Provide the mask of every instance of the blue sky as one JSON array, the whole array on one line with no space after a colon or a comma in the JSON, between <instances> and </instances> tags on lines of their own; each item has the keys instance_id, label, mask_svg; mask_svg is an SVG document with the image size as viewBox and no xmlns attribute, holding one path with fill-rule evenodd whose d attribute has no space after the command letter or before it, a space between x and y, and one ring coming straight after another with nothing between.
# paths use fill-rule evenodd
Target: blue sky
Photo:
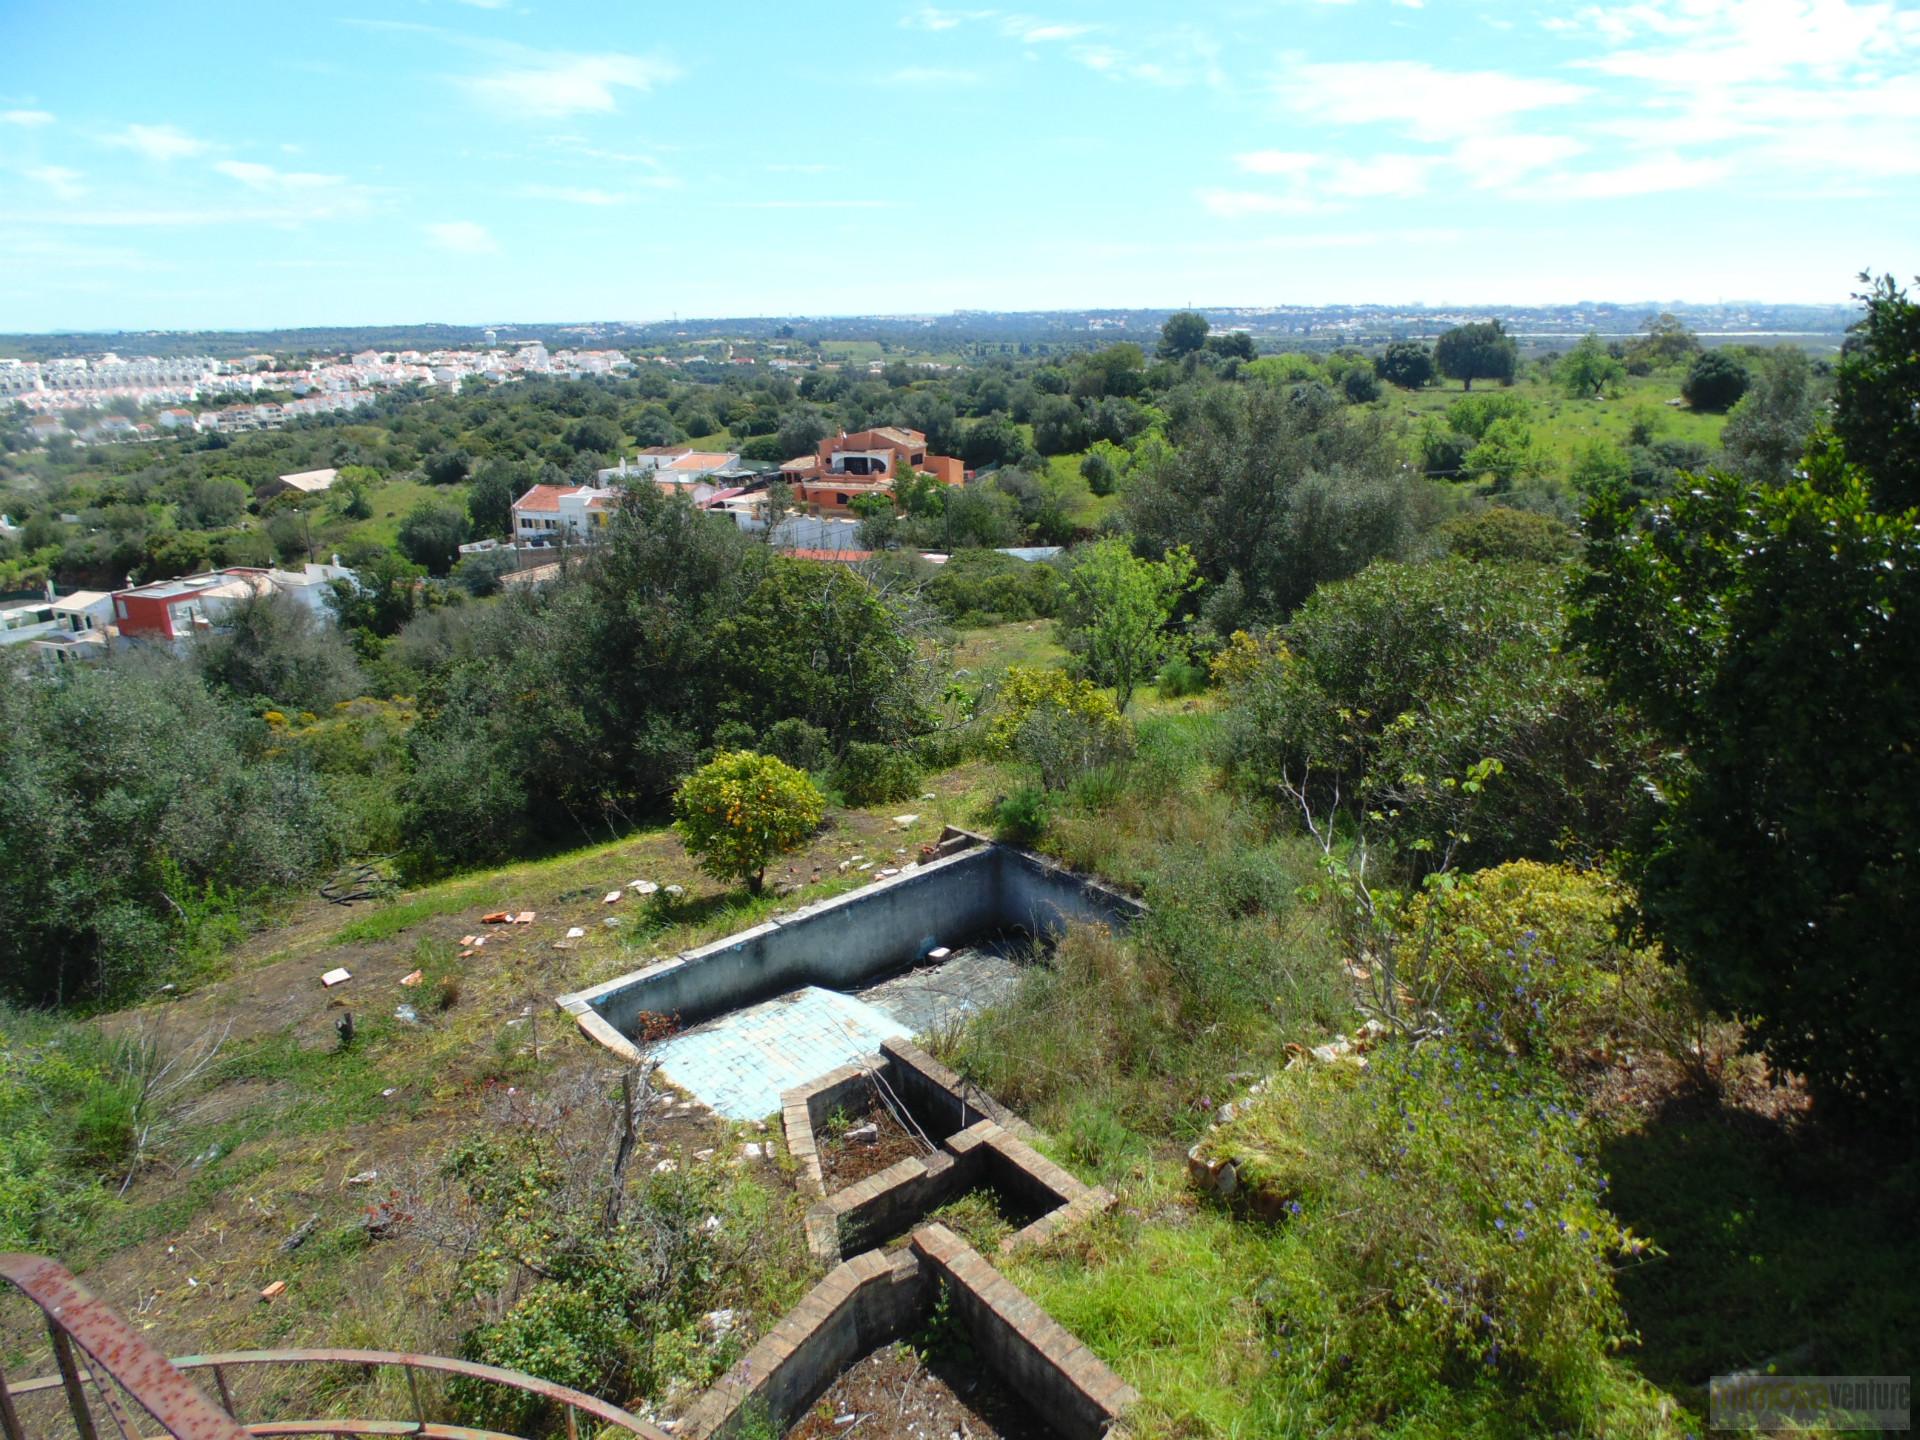
<instances>
[{"instance_id":1,"label":"blue sky","mask_svg":"<svg viewBox=\"0 0 1920 1440\"><path fill-rule=\"evenodd\" d=\"M647 0L307 0L297 7L208 0L170 7L122 0L0 1L0 330L610 318L1143 305L1765 298L1840 302L1860 269L1920 271L1920 0L1649 0L1625 4L1348 0L1159 5L1036 0L1033 10L857 3L695 5Z\"/></svg>"}]
</instances>

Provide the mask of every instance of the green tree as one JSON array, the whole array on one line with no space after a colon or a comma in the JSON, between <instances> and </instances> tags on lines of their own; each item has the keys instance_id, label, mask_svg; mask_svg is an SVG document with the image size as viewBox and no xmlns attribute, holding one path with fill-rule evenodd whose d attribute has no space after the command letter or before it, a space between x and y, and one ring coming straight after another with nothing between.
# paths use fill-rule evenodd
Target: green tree
<instances>
[{"instance_id":1,"label":"green tree","mask_svg":"<svg viewBox=\"0 0 1920 1440\"><path fill-rule=\"evenodd\" d=\"M1284 629L1285 647L1235 690L1235 705L1226 720L1232 769L1259 788L1303 789L1320 814L1344 803L1379 816L1382 829L1401 843L1446 844L1448 830L1471 837L1463 859L1477 865L1518 858L1555 858L1569 837L1599 850L1622 836L1642 751L1633 731L1565 644L1564 571L1557 566L1448 559L1420 565L1382 563L1315 592ZM1458 784L1478 763L1498 760L1505 772L1469 798Z\"/></svg>"},{"instance_id":2,"label":"green tree","mask_svg":"<svg viewBox=\"0 0 1920 1440\"><path fill-rule=\"evenodd\" d=\"M1171 651L1170 621L1184 596L1199 586L1194 559L1184 545L1167 552L1161 561L1136 558L1126 540L1115 538L1098 542L1080 554L1069 574L1059 622L1063 643L1079 657L1090 679L1114 688L1117 707L1124 712L1137 685L1157 671Z\"/></svg>"},{"instance_id":3,"label":"green tree","mask_svg":"<svg viewBox=\"0 0 1920 1440\"><path fill-rule=\"evenodd\" d=\"M1626 374L1624 364L1610 353L1596 332L1589 331L1573 349L1560 359L1555 373L1567 396L1576 399L1597 399L1618 386Z\"/></svg>"},{"instance_id":4,"label":"green tree","mask_svg":"<svg viewBox=\"0 0 1920 1440\"><path fill-rule=\"evenodd\" d=\"M1588 563L1575 632L1612 694L1641 713L1678 758L1657 774L1649 825L1626 859L1648 929L1678 957L1713 1004L1739 1014L1777 1069L1802 1073L1818 1098L1867 1110L1907 1130L1920 1115L1920 1018L1910 1001L1912 937L1920 920L1914 839L1920 832L1920 748L1913 743L1913 716L1920 707L1920 512L1902 493L1899 436L1920 407L1920 372L1901 345L1920 321L1911 302L1897 291L1877 298L1886 309L1855 326L1850 360L1871 376L1907 375L1905 395L1870 385L1864 410L1849 407L1863 390L1842 388L1833 436L1815 435L1803 476L1776 487L1722 474L1700 477L1644 518L1627 495L1602 493L1588 509Z\"/></svg>"},{"instance_id":5,"label":"green tree","mask_svg":"<svg viewBox=\"0 0 1920 1440\"><path fill-rule=\"evenodd\" d=\"M1110 452L1118 448L1104 441L1084 455L1080 467L1080 473L1087 483L1091 494L1097 497L1110 496L1115 490L1119 471Z\"/></svg>"},{"instance_id":6,"label":"green tree","mask_svg":"<svg viewBox=\"0 0 1920 1440\"><path fill-rule=\"evenodd\" d=\"M772 757L745 751L724 752L684 780L674 796L675 828L686 847L706 872L721 880L744 880L750 893L760 894L767 862L800 846L818 827L825 814L825 799L806 773Z\"/></svg>"},{"instance_id":7,"label":"green tree","mask_svg":"<svg viewBox=\"0 0 1920 1440\"><path fill-rule=\"evenodd\" d=\"M1400 388L1410 390L1420 389L1431 383L1435 373L1432 352L1424 345L1415 341L1398 341L1389 344L1375 363L1379 377Z\"/></svg>"},{"instance_id":8,"label":"green tree","mask_svg":"<svg viewBox=\"0 0 1920 1440\"><path fill-rule=\"evenodd\" d=\"M182 520L198 529L216 529L235 524L245 513L250 493L241 482L230 477L209 477L194 482L189 488L180 506Z\"/></svg>"},{"instance_id":9,"label":"green tree","mask_svg":"<svg viewBox=\"0 0 1920 1440\"><path fill-rule=\"evenodd\" d=\"M531 486L522 468L510 462L492 459L481 463L474 471L467 499L472 534L479 537L508 538L511 530L511 509L514 501Z\"/></svg>"},{"instance_id":10,"label":"green tree","mask_svg":"<svg viewBox=\"0 0 1920 1440\"><path fill-rule=\"evenodd\" d=\"M0 685L0 929L0 990L33 1004L128 999L183 956L237 933L241 897L288 888L310 879L334 854L335 818L326 798L305 770L273 754L261 724L210 697L189 668L167 656L64 668L40 683Z\"/></svg>"},{"instance_id":11,"label":"green tree","mask_svg":"<svg viewBox=\"0 0 1920 1440\"><path fill-rule=\"evenodd\" d=\"M1162 326L1157 352L1161 359L1178 360L1201 350L1206 343L1211 327L1204 315L1190 310L1177 312L1169 316Z\"/></svg>"},{"instance_id":12,"label":"green tree","mask_svg":"<svg viewBox=\"0 0 1920 1440\"><path fill-rule=\"evenodd\" d=\"M1682 395L1694 410L1723 412L1731 408L1745 393L1751 382L1750 372L1739 360L1724 350L1703 352L1692 364L1682 384Z\"/></svg>"},{"instance_id":13,"label":"green tree","mask_svg":"<svg viewBox=\"0 0 1920 1440\"><path fill-rule=\"evenodd\" d=\"M1413 496L1397 438L1378 414L1336 404L1322 408L1298 402L1288 393L1265 385L1220 387L1191 407L1179 406L1169 419L1168 444L1142 447L1121 504L1139 542L1151 551L1188 545L1209 588L1207 618L1221 633L1274 621L1299 604L1319 584L1356 573L1376 557L1396 553L1410 536Z\"/></svg>"},{"instance_id":14,"label":"green tree","mask_svg":"<svg viewBox=\"0 0 1920 1440\"><path fill-rule=\"evenodd\" d=\"M246 702L258 698L276 702L280 708L317 711L360 693L361 678L350 649L333 624L317 621L304 606L273 591L246 599L222 612L220 630L197 641L194 658L208 684Z\"/></svg>"},{"instance_id":15,"label":"green tree","mask_svg":"<svg viewBox=\"0 0 1920 1440\"><path fill-rule=\"evenodd\" d=\"M1517 482L1543 473L1548 462L1544 453L1534 442L1530 428L1520 419L1504 418L1490 424L1481 439L1463 458L1464 468L1469 472L1490 476L1496 491L1508 490Z\"/></svg>"},{"instance_id":16,"label":"green tree","mask_svg":"<svg viewBox=\"0 0 1920 1440\"><path fill-rule=\"evenodd\" d=\"M789 409L782 417L777 433L780 456L783 460L814 454L820 442L833 433L833 428L824 413L817 406L802 404Z\"/></svg>"},{"instance_id":17,"label":"green tree","mask_svg":"<svg viewBox=\"0 0 1920 1440\"><path fill-rule=\"evenodd\" d=\"M1627 350L1627 364L1637 373L1645 374L1655 369L1684 364L1701 353L1702 348L1697 336L1671 313L1663 313L1642 321L1641 329L1643 333Z\"/></svg>"},{"instance_id":18,"label":"green tree","mask_svg":"<svg viewBox=\"0 0 1920 1440\"><path fill-rule=\"evenodd\" d=\"M400 550L407 558L435 575L446 575L458 558L459 547L468 537L468 518L465 512L450 505L431 500L423 500L409 511L399 527L397 538Z\"/></svg>"},{"instance_id":19,"label":"green tree","mask_svg":"<svg viewBox=\"0 0 1920 1440\"><path fill-rule=\"evenodd\" d=\"M463 483L467 478L472 467L473 457L464 449L448 449L442 448L428 455L423 463L424 474L430 484L441 486Z\"/></svg>"},{"instance_id":20,"label":"green tree","mask_svg":"<svg viewBox=\"0 0 1920 1440\"><path fill-rule=\"evenodd\" d=\"M1755 383L1732 409L1721 437L1728 467L1747 480L1769 484L1785 484L1803 453L1816 419L1812 391L1812 369L1804 351L1783 345L1770 352Z\"/></svg>"},{"instance_id":21,"label":"green tree","mask_svg":"<svg viewBox=\"0 0 1920 1440\"><path fill-rule=\"evenodd\" d=\"M1518 356L1516 342L1505 333L1503 321L1490 320L1458 326L1443 333L1435 344L1434 361L1439 372L1448 378L1461 380L1464 390L1470 390L1475 379L1491 379L1511 384L1516 371Z\"/></svg>"},{"instance_id":22,"label":"green tree","mask_svg":"<svg viewBox=\"0 0 1920 1440\"><path fill-rule=\"evenodd\" d=\"M1913 398L1920 393L1920 309L1887 275L1862 296L1868 313L1850 334L1837 372L1834 430L1848 450L1868 471L1876 503L1883 510L1891 511L1920 504L1920 415Z\"/></svg>"},{"instance_id":23,"label":"green tree","mask_svg":"<svg viewBox=\"0 0 1920 1440\"><path fill-rule=\"evenodd\" d=\"M610 456L622 451L626 440L618 427L611 419L600 416L585 416L569 425L562 436L563 443L575 451L600 456Z\"/></svg>"}]
</instances>

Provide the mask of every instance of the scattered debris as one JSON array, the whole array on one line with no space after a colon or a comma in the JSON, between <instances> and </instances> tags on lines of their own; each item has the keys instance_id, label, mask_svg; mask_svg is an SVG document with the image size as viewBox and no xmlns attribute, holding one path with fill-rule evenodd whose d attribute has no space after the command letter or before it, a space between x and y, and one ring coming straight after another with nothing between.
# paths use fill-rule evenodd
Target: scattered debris
<instances>
[{"instance_id":1,"label":"scattered debris","mask_svg":"<svg viewBox=\"0 0 1920 1440\"><path fill-rule=\"evenodd\" d=\"M712 1335L717 1340L725 1338L736 1326L736 1311L732 1308L723 1308L705 1314L702 1318L702 1324Z\"/></svg>"},{"instance_id":2,"label":"scattered debris","mask_svg":"<svg viewBox=\"0 0 1920 1440\"><path fill-rule=\"evenodd\" d=\"M400 984L405 987L413 987L422 983L424 976L422 970L416 969L400 979Z\"/></svg>"},{"instance_id":3,"label":"scattered debris","mask_svg":"<svg viewBox=\"0 0 1920 1440\"><path fill-rule=\"evenodd\" d=\"M761 1144L754 1142L747 1142L742 1147L742 1158L747 1159L761 1159L765 1150Z\"/></svg>"},{"instance_id":4,"label":"scattered debris","mask_svg":"<svg viewBox=\"0 0 1920 1440\"><path fill-rule=\"evenodd\" d=\"M654 1166L654 1174L671 1174L677 1170L677 1162L672 1159L663 1159Z\"/></svg>"},{"instance_id":5,"label":"scattered debris","mask_svg":"<svg viewBox=\"0 0 1920 1440\"><path fill-rule=\"evenodd\" d=\"M886 878L898 875L900 872L898 868L890 867L880 869L877 873L880 878Z\"/></svg>"},{"instance_id":6,"label":"scattered debris","mask_svg":"<svg viewBox=\"0 0 1920 1440\"><path fill-rule=\"evenodd\" d=\"M665 887L664 892L667 896L676 899L684 896L685 892L684 887L677 884L670 884Z\"/></svg>"},{"instance_id":7,"label":"scattered debris","mask_svg":"<svg viewBox=\"0 0 1920 1440\"><path fill-rule=\"evenodd\" d=\"M933 792L927 792L920 795L919 799L923 802L931 802L937 800L937 795Z\"/></svg>"},{"instance_id":8,"label":"scattered debris","mask_svg":"<svg viewBox=\"0 0 1920 1440\"><path fill-rule=\"evenodd\" d=\"M273 1282L261 1290L259 1297L262 1302L270 1302L286 1291L286 1281L278 1280Z\"/></svg>"},{"instance_id":9,"label":"scattered debris","mask_svg":"<svg viewBox=\"0 0 1920 1440\"><path fill-rule=\"evenodd\" d=\"M869 861L865 861L856 866L856 870L860 872L864 872L873 868L873 862Z\"/></svg>"},{"instance_id":10,"label":"scattered debris","mask_svg":"<svg viewBox=\"0 0 1920 1440\"><path fill-rule=\"evenodd\" d=\"M918 814L904 814L893 817L894 823L904 828L918 821L920 817Z\"/></svg>"},{"instance_id":11,"label":"scattered debris","mask_svg":"<svg viewBox=\"0 0 1920 1440\"><path fill-rule=\"evenodd\" d=\"M614 916L610 916L603 919L602 923L604 927L613 928L620 926L623 922L621 917Z\"/></svg>"},{"instance_id":12,"label":"scattered debris","mask_svg":"<svg viewBox=\"0 0 1920 1440\"><path fill-rule=\"evenodd\" d=\"M462 947L475 945L478 937L474 935L470 934L461 937L459 943Z\"/></svg>"},{"instance_id":13,"label":"scattered debris","mask_svg":"<svg viewBox=\"0 0 1920 1440\"><path fill-rule=\"evenodd\" d=\"M583 938L586 932L583 927L577 926L567 928L566 935L566 939L576 939Z\"/></svg>"},{"instance_id":14,"label":"scattered debris","mask_svg":"<svg viewBox=\"0 0 1920 1440\"><path fill-rule=\"evenodd\" d=\"M935 961L942 961L948 958L952 953L950 947L941 946L931 949L928 953L927 959Z\"/></svg>"},{"instance_id":15,"label":"scattered debris","mask_svg":"<svg viewBox=\"0 0 1920 1440\"><path fill-rule=\"evenodd\" d=\"M291 1253L302 1245L314 1232L318 1225L319 1218L316 1214L311 1216L280 1242L279 1249L282 1253Z\"/></svg>"},{"instance_id":16,"label":"scattered debris","mask_svg":"<svg viewBox=\"0 0 1920 1440\"><path fill-rule=\"evenodd\" d=\"M652 895L659 891L660 886L654 882L643 880L631 881L628 888L643 897Z\"/></svg>"},{"instance_id":17,"label":"scattered debris","mask_svg":"<svg viewBox=\"0 0 1920 1440\"><path fill-rule=\"evenodd\" d=\"M398 1093L398 1087L389 1087L381 1090L381 1098L385 1098L389 1099Z\"/></svg>"},{"instance_id":18,"label":"scattered debris","mask_svg":"<svg viewBox=\"0 0 1920 1440\"><path fill-rule=\"evenodd\" d=\"M476 952L473 948L469 947L460 951L457 958L464 959L471 958Z\"/></svg>"},{"instance_id":19,"label":"scattered debris","mask_svg":"<svg viewBox=\"0 0 1920 1440\"><path fill-rule=\"evenodd\" d=\"M622 900L624 896L624 892L620 890L614 890L607 893L604 898L604 903L610 905L618 902Z\"/></svg>"},{"instance_id":20,"label":"scattered debris","mask_svg":"<svg viewBox=\"0 0 1920 1440\"><path fill-rule=\"evenodd\" d=\"M378 1171L370 1169L348 1177L344 1183L349 1186L359 1186L371 1184L378 1178Z\"/></svg>"},{"instance_id":21,"label":"scattered debris","mask_svg":"<svg viewBox=\"0 0 1920 1440\"><path fill-rule=\"evenodd\" d=\"M343 967L337 967L326 972L320 977L323 987L330 989L347 982L352 978L351 973Z\"/></svg>"},{"instance_id":22,"label":"scattered debris","mask_svg":"<svg viewBox=\"0 0 1920 1440\"><path fill-rule=\"evenodd\" d=\"M508 923L511 917L511 913L504 910L484 914L481 918L482 924L503 924Z\"/></svg>"},{"instance_id":23,"label":"scattered debris","mask_svg":"<svg viewBox=\"0 0 1920 1440\"><path fill-rule=\"evenodd\" d=\"M536 911L524 911L514 916L511 923L524 925L533 923L536 918Z\"/></svg>"},{"instance_id":24,"label":"scattered debris","mask_svg":"<svg viewBox=\"0 0 1920 1440\"><path fill-rule=\"evenodd\" d=\"M879 1126L870 1122L865 1124L853 1127L845 1131L844 1137L848 1142L862 1144L877 1144L879 1139Z\"/></svg>"},{"instance_id":25,"label":"scattered debris","mask_svg":"<svg viewBox=\"0 0 1920 1440\"><path fill-rule=\"evenodd\" d=\"M420 1017L415 1007L409 1004L402 1003L396 1007L394 1014L395 1018L405 1024L416 1025L420 1023Z\"/></svg>"},{"instance_id":26,"label":"scattered debris","mask_svg":"<svg viewBox=\"0 0 1920 1440\"><path fill-rule=\"evenodd\" d=\"M356 1033L355 1021L351 1011L347 1011L336 1020L335 1025L340 1045L344 1047L351 1046L354 1041Z\"/></svg>"}]
</instances>

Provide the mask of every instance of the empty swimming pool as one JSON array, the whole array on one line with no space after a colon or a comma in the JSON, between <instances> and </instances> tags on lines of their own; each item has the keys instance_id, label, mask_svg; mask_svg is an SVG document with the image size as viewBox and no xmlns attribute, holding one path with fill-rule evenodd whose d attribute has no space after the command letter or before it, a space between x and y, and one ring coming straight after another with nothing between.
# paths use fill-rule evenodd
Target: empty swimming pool
<instances>
[{"instance_id":1,"label":"empty swimming pool","mask_svg":"<svg viewBox=\"0 0 1920 1440\"><path fill-rule=\"evenodd\" d=\"M1034 855L960 832L949 832L940 857L838 897L558 1000L586 1033L626 1058L640 1058L633 1037L658 1017L672 1018L678 1031L649 1048L669 1079L729 1118L759 1118L777 1108L780 1091L875 1051L883 1038L916 1034L1006 998L1018 982L1023 953L1079 920L1126 926L1140 911L1137 901Z\"/></svg>"}]
</instances>

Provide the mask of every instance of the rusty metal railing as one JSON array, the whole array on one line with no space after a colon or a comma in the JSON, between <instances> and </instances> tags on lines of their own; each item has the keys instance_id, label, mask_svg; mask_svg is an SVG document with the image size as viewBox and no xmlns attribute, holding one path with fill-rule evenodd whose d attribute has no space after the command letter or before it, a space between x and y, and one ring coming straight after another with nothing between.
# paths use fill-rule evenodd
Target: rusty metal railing
<instances>
[{"instance_id":1,"label":"rusty metal railing","mask_svg":"<svg viewBox=\"0 0 1920 1440\"><path fill-rule=\"evenodd\" d=\"M119 1395L124 1392L175 1440L244 1440L248 1437L351 1436L421 1437L425 1440L515 1440L499 1432L428 1421L416 1375L425 1370L493 1383L539 1396L562 1407L569 1440L579 1440L579 1414L646 1440L669 1440L662 1431L609 1402L524 1373L464 1360L411 1353L347 1348L312 1348L225 1352L168 1359L54 1260L29 1255L0 1254L0 1276L32 1299L45 1315L58 1374L10 1385L0 1372L0 1435L6 1440L27 1440L14 1400L63 1389L79 1440L103 1440L86 1391L90 1385L113 1426L104 1440L141 1440L140 1432ZM403 1421L337 1418L240 1422L227 1372L247 1366L333 1365L400 1368L407 1380L416 1418ZM188 1377L188 1372L210 1371L222 1403L215 1405ZM76 1347L88 1360L83 1369L74 1357Z\"/></svg>"}]
</instances>

